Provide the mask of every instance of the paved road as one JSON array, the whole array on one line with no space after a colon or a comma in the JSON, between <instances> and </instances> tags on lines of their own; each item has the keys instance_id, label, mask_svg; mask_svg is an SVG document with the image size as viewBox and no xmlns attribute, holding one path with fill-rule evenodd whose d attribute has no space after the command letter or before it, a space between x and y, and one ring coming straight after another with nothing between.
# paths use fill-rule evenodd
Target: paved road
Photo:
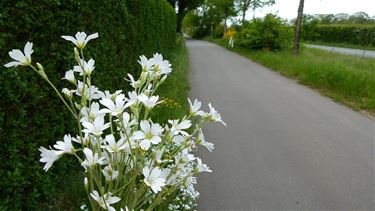
<instances>
[{"instance_id":1,"label":"paved road","mask_svg":"<svg viewBox=\"0 0 375 211\"><path fill-rule=\"evenodd\" d=\"M316 45L306 44L306 46L312 48L316 48L325 50L339 53L344 54L358 56L364 57L368 57L375 58L375 51L365 50L355 49L336 47L328 46Z\"/></svg>"},{"instance_id":2,"label":"paved road","mask_svg":"<svg viewBox=\"0 0 375 211\"><path fill-rule=\"evenodd\" d=\"M207 103L211 102L221 113L228 126L227 128L217 124L209 125L205 130L206 139L215 143L216 149L212 154L203 149L199 152L204 160L215 172L203 174L199 177L198 188L201 194L198 210L313 210L374 210L374 121L344 106L338 104L314 91L246 59L213 44L201 41L186 41L190 54L190 66L191 98L198 98Z\"/></svg>"}]
</instances>

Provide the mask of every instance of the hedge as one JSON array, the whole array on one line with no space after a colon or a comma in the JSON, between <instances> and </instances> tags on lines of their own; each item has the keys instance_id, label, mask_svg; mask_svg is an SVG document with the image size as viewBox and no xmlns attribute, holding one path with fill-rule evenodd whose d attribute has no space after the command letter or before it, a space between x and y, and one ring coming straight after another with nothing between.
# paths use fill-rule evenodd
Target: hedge
<instances>
[{"instance_id":1,"label":"hedge","mask_svg":"<svg viewBox=\"0 0 375 211\"><path fill-rule=\"evenodd\" d=\"M313 36L308 36L303 39L313 41L319 41L331 43L345 43L358 45L369 46L375 46L375 25L362 25L340 24L335 25L318 25L313 29L314 31Z\"/></svg>"},{"instance_id":2,"label":"hedge","mask_svg":"<svg viewBox=\"0 0 375 211\"><path fill-rule=\"evenodd\" d=\"M137 62L138 56L142 54L149 56L154 52L160 52L168 57L168 53L175 45L176 18L174 9L164 0L118 0L96 1L74 0L39 0L31 1L1 0L0 5L0 65L10 61L7 52L14 48L22 48L28 40L34 43L33 61L38 61L44 65L45 69L51 80L59 87L64 87L68 84L60 80L67 70L73 66L65 61L73 61L72 44L61 39L60 35L73 35L78 31L84 31L88 33L99 32L99 39L90 42L85 56L96 58L95 84L101 88L113 91L120 88L127 88L123 79L127 72L136 74L139 69ZM0 210L42 210L53 209L48 204L68 203L66 199L61 197L61 193L70 189L74 192L73 188L68 186L67 177L74 178L81 184L81 179L76 172L79 167L68 159L64 162L57 162L57 166L46 173L42 171L42 166L39 162L38 146L46 146L61 138L65 132L74 133L74 122L60 102L58 98L53 95L51 89L34 73L24 68L6 69L1 65L0 70L0 160Z\"/></svg>"}]
</instances>

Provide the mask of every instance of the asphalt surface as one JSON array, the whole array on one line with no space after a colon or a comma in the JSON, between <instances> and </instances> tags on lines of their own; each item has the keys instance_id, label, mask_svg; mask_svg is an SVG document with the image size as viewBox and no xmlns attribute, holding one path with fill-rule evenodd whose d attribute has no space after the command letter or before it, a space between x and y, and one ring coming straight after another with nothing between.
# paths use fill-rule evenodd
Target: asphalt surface
<instances>
[{"instance_id":1,"label":"asphalt surface","mask_svg":"<svg viewBox=\"0 0 375 211\"><path fill-rule=\"evenodd\" d=\"M374 179L374 121L344 106L338 104L314 91L240 56L208 42L189 40L187 44L190 56L190 68L191 98L197 98L206 103L211 102L218 110L227 124L226 128L220 124L211 124L206 127L205 132L206 139L215 143L216 150L211 153L202 148L198 153L207 164L213 169L213 173L205 173L198 177L198 190L201 194L198 210L368 210L374 210Z\"/></svg>"},{"instance_id":2,"label":"asphalt surface","mask_svg":"<svg viewBox=\"0 0 375 211\"><path fill-rule=\"evenodd\" d=\"M334 52L342 54L358 56L363 57L368 57L375 58L375 51L367 50L354 49L337 47L328 46L316 45L307 44L306 46L311 48L315 48L325 50Z\"/></svg>"}]
</instances>

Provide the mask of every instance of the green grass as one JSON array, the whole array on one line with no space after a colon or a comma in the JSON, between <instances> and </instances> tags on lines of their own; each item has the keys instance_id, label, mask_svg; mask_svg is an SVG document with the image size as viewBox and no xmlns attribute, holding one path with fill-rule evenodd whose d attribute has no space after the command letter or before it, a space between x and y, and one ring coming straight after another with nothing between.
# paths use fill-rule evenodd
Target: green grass
<instances>
[{"instance_id":1,"label":"green grass","mask_svg":"<svg viewBox=\"0 0 375 211\"><path fill-rule=\"evenodd\" d=\"M172 73L168 77L166 81L160 86L157 92L163 102L156 107L153 114L152 119L159 122L164 123L169 119L181 118L186 115L189 110L188 104L187 100L190 87L188 79L188 74L189 60L187 48L186 48L184 39L182 37L178 37L176 41L176 48L169 58L172 65Z\"/></svg>"},{"instance_id":2,"label":"green grass","mask_svg":"<svg viewBox=\"0 0 375 211\"><path fill-rule=\"evenodd\" d=\"M290 50L281 52L259 51L255 51L236 47L231 50L250 59L278 72L283 75L297 80L302 84L306 85L318 90L324 95L331 97L336 101L347 105L357 110L366 110L373 114L375 113L375 59L358 57L338 54L317 49L304 48L299 56L293 55ZM214 40L212 41L222 46L227 47L227 42L222 40Z\"/></svg>"},{"instance_id":3,"label":"green grass","mask_svg":"<svg viewBox=\"0 0 375 211\"><path fill-rule=\"evenodd\" d=\"M365 50L374 50L375 52L375 47L373 46L366 46L353 44L345 43L330 43L318 41L307 41L304 43L309 44L321 45L328 46L338 47L354 49Z\"/></svg>"}]
</instances>

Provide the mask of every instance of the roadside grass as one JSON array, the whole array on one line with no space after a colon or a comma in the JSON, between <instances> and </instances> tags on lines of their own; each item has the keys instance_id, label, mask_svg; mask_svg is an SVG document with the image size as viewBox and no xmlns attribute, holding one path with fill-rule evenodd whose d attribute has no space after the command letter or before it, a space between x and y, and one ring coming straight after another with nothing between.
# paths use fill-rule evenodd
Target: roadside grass
<instances>
[{"instance_id":1,"label":"roadside grass","mask_svg":"<svg viewBox=\"0 0 375 211\"><path fill-rule=\"evenodd\" d=\"M189 110L189 106L187 101L188 95L190 88L188 77L189 60L187 48L186 48L184 39L181 37L176 38L176 48L174 52L169 55L169 59L172 65L172 73L168 77L166 81L159 87L157 93L163 102L161 104L157 105L152 116L152 119L161 123L166 123L168 119L172 119L181 118L186 115Z\"/></svg>"},{"instance_id":2,"label":"roadside grass","mask_svg":"<svg viewBox=\"0 0 375 211\"><path fill-rule=\"evenodd\" d=\"M353 44L345 43L330 43L319 41L305 41L304 44L322 45L327 46L338 47L354 49L365 50L370 50L375 51L375 46L366 46Z\"/></svg>"},{"instance_id":3,"label":"roadside grass","mask_svg":"<svg viewBox=\"0 0 375 211\"><path fill-rule=\"evenodd\" d=\"M331 97L336 101L347 105L356 110L365 110L375 115L375 59L367 58L362 58L354 56L343 55L317 49L303 48L299 56L292 55L291 50L278 52L262 51L253 51L253 50L236 47L231 50L250 59L278 72L283 75L294 79L303 84L318 90L324 95ZM224 40L210 40L222 46L227 48L227 42Z\"/></svg>"}]
</instances>

